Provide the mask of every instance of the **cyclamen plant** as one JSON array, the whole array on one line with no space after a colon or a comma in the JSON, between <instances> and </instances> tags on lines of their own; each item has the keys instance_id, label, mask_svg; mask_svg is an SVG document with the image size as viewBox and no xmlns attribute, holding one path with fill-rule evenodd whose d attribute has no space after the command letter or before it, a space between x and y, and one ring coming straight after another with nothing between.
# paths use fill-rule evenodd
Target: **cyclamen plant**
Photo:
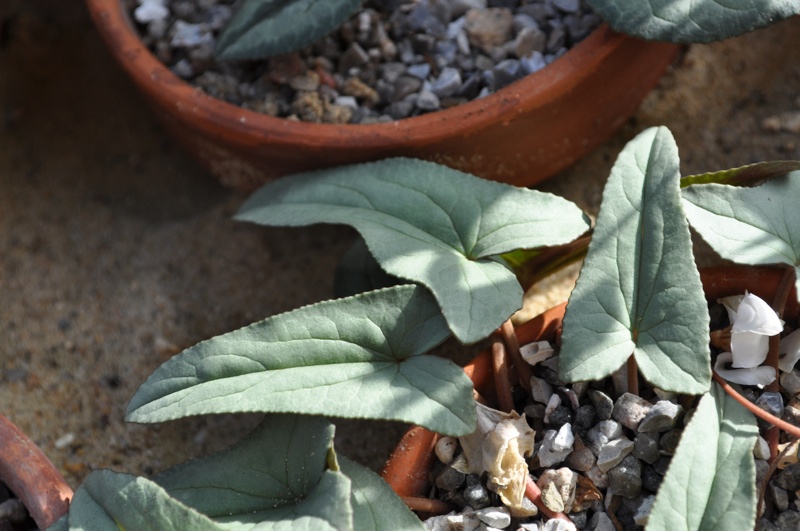
<instances>
[{"instance_id":1,"label":"cyclamen plant","mask_svg":"<svg viewBox=\"0 0 800 531\"><path fill-rule=\"evenodd\" d=\"M731 37L759 28L800 13L800 6L793 0L730 0L723 2L716 0L676 0L665 2L634 0L587 0L588 4L616 31L649 40L683 43L706 43ZM220 59L257 59L302 49L332 31L360 8L363 0L244 0L240 8L228 24L220 38L216 51ZM433 4L451 0L428 0Z\"/></svg>"},{"instance_id":2,"label":"cyclamen plant","mask_svg":"<svg viewBox=\"0 0 800 531\"><path fill-rule=\"evenodd\" d=\"M403 284L299 308L201 343L174 357L153 373L131 400L126 418L133 422L161 422L193 415L245 412L267 412L263 425L227 452L174 467L151 480L105 471L94 472L77 492L69 513L53 529L107 529L151 527L162 529L285 529L422 529L420 522L375 474L333 452L333 425L319 416L402 420L448 435L465 438L476 430L476 407L469 378L452 361L425 354L452 335L464 343L478 342L502 326L521 305L523 290L515 276L530 276L518 250L568 244L589 229L587 218L573 203L551 195L490 182L430 163L403 158L295 175L267 185L245 202L236 218L276 227L338 222L356 227L381 269ZM668 130L661 128L644 131L624 149L611 173L580 277L567 307L558 369L563 382L599 379L626 367L630 391L635 392L639 374L661 389L702 397L684 433L649 516L648 529L752 528L756 514L755 475L752 451L758 432L754 417L712 381L708 312L693 257L687 218L718 251L759 263L799 262L800 221L778 209L800 193L800 163L774 163L680 179L677 148ZM696 183L752 181L778 175L757 189L703 184L681 191L681 187ZM760 251L740 239L708 236L710 226L717 230L730 223L726 234L750 233ZM525 459L510 459L526 474ZM517 419L515 430L526 432Z\"/></svg>"}]
</instances>

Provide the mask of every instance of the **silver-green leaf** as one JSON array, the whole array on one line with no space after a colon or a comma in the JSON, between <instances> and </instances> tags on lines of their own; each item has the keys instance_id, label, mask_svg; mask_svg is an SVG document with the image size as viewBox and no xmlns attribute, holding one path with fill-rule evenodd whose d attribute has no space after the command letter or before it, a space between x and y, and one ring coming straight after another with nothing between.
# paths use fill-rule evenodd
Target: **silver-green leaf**
<instances>
[{"instance_id":1,"label":"silver-green leaf","mask_svg":"<svg viewBox=\"0 0 800 531\"><path fill-rule=\"evenodd\" d=\"M353 530L353 511L351 505L351 482L343 473L327 469L327 460L332 448L334 426L324 418L295 415L270 415L250 434L232 448L211 456L179 465L154 478L174 498L223 524L225 529L246 530L258 525L258 529L326 530Z\"/></svg>"},{"instance_id":2,"label":"silver-green leaf","mask_svg":"<svg viewBox=\"0 0 800 531\"><path fill-rule=\"evenodd\" d=\"M313 43L335 29L360 7L362 0L245 0L217 40L216 55L221 59L253 60L298 50Z\"/></svg>"},{"instance_id":3,"label":"silver-green leaf","mask_svg":"<svg viewBox=\"0 0 800 531\"><path fill-rule=\"evenodd\" d=\"M464 343L473 343L486 337L521 307L523 291L513 273L495 256L517 249L564 244L588 229L587 219L574 204L553 195L484 180L440 165L411 159L390 159L379 162L342 167L291 176L268 184L255 193L240 209L237 219L273 226L303 226L318 223L350 224L361 233L373 255L385 271L394 276L422 284L433 292L453 333Z\"/></svg>"},{"instance_id":4,"label":"silver-green leaf","mask_svg":"<svg viewBox=\"0 0 800 531\"><path fill-rule=\"evenodd\" d=\"M758 187L748 188L714 184L692 186L683 190L684 207L691 225L710 246L723 258L745 265L787 264L795 268L796 282L800 294L800 218L800 171L795 171L783 176L775 178Z\"/></svg>"},{"instance_id":5,"label":"silver-green leaf","mask_svg":"<svg viewBox=\"0 0 800 531\"><path fill-rule=\"evenodd\" d=\"M137 392L129 404L127 419L134 422L159 422L192 415L241 412L279 412L313 414L355 418L391 419L420 424L434 431L455 435L471 433L476 421L471 382L456 364L440 357L422 355L449 337L449 331L436 303L428 291L417 285L404 285L313 305L272 317L244 328L200 343L169 360L152 374Z\"/></svg>"},{"instance_id":6,"label":"silver-green leaf","mask_svg":"<svg viewBox=\"0 0 800 531\"><path fill-rule=\"evenodd\" d=\"M592 9L604 19L614 30L648 40L665 41L679 43L706 43L731 37L766 26L778 21L800 13L800 4L795 0L587 0Z\"/></svg>"},{"instance_id":7,"label":"silver-green leaf","mask_svg":"<svg viewBox=\"0 0 800 531\"><path fill-rule=\"evenodd\" d=\"M585 262L568 304L564 320L559 370L563 381L599 380L611 374L633 355L643 376L656 387L681 393L698 394L706 392L710 386L709 318L700 278L694 262L689 230L681 204L677 147L667 128L651 128L640 134L626 146L615 163L604 191L601 208Z\"/></svg>"},{"instance_id":8,"label":"silver-green leaf","mask_svg":"<svg viewBox=\"0 0 800 531\"><path fill-rule=\"evenodd\" d=\"M375 531L416 530L421 531L425 529L419 519L393 491L384 480L372 471L345 457L339 456L339 462L342 468L342 472L352 480L352 498L354 529L361 531Z\"/></svg>"},{"instance_id":9,"label":"silver-green leaf","mask_svg":"<svg viewBox=\"0 0 800 531\"><path fill-rule=\"evenodd\" d=\"M755 467L752 452L758 433L755 417L724 392L718 385L713 385L710 393L702 398L691 420L684 431L680 442L659 490L648 521L647 531L670 531L751 529L755 527L756 508Z\"/></svg>"},{"instance_id":10,"label":"silver-green leaf","mask_svg":"<svg viewBox=\"0 0 800 531\"><path fill-rule=\"evenodd\" d=\"M72 531L112 531L150 529L182 531L189 529L201 531L221 531L225 528L203 515L170 497L162 487L147 479L113 472L109 470L98 470L89 475L83 485L77 489L71 502L68 517L68 529ZM63 519L56 523L63 530L64 523Z\"/></svg>"}]
</instances>

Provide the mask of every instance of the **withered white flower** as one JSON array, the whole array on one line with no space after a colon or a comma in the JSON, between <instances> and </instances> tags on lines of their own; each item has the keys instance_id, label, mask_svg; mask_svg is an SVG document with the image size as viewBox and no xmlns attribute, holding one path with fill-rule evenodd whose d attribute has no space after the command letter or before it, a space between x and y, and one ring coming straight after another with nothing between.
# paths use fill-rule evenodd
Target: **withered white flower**
<instances>
[{"instance_id":1,"label":"withered white flower","mask_svg":"<svg viewBox=\"0 0 800 531\"><path fill-rule=\"evenodd\" d=\"M554 347L547 341L540 341L526 344L520 347L520 352L523 359L532 366L534 366L540 362L550 358L554 355Z\"/></svg>"},{"instance_id":2,"label":"withered white flower","mask_svg":"<svg viewBox=\"0 0 800 531\"><path fill-rule=\"evenodd\" d=\"M522 508L525 489L528 473L528 467L525 458L533 454L535 432L528 425L524 415L520 415L513 411L507 414L477 403L477 429L472 434L458 438L464 453L450 466L462 472L479 474L488 473L489 487L497 493L505 504L512 508Z\"/></svg>"},{"instance_id":3,"label":"withered white flower","mask_svg":"<svg viewBox=\"0 0 800 531\"><path fill-rule=\"evenodd\" d=\"M800 328L780 340L780 348L779 367L781 371L787 372L791 372L799 359L800 361Z\"/></svg>"},{"instance_id":4,"label":"withered white flower","mask_svg":"<svg viewBox=\"0 0 800 531\"><path fill-rule=\"evenodd\" d=\"M719 300L727 310L732 325L731 336L732 366L736 368L752 368L757 367L763 363L767 357L769 337L780 333L783 329L783 324L773 309L762 299L750 293L746 292L744 296L727 297Z\"/></svg>"},{"instance_id":5,"label":"withered white flower","mask_svg":"<svg viewBox=\"0 0 800 531\"><path fill-rule=\"evenodd\" d=\"M769 366L763 366L739 369L726 369L726 364L733 362L733 353L720 353L716 360L714 369L721 377L730 382L746 385L767 385L775 380L776 376L774 368Z\"/></svg>"}]
</instances>

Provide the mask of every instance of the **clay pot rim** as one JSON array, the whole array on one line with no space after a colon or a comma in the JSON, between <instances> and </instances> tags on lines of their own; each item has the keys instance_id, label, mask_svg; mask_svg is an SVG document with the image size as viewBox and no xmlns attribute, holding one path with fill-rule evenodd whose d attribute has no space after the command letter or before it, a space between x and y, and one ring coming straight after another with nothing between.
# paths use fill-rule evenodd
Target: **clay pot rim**
<instances>
[{"instance_id":1,"label":"clay pot rim","mask_svg":"<svg viewBox=\"0 0 800 531\"><path fill-rule=\"evenodd\" d=\"M398 495L406 497L425 496L429 485L428 472L436 459L433 450L438 434L414 425L400 440L387 461L381 475ZM744 288L770 302L784 275L785 267L777 266L745 266L735 265L701 268L700 273L706 300L712 302L722 297L734 294L732 290ZM521 345L537 340L554 339L567 305L565 302L542 313L516 328L517 334ZM477 390L484 396L489 396L494 387L490 352L487 348L463 368ZM800 317L800 307L794 285L791 290L784 315L785 321L797 321Z\"/></svg>"},{"instance_id":2,"label":"clay pot rim","mask_svg":"<svg viewBox=\"0 0 800 531\"><path fill-rule=\"evenodd\" d=\"M18 427L5 416L0 415L0 446L3 450L0 454L0 480L21 500L40 529L46 529L67 512L73 495L72 490L52 463L30 438L25 435Z\"/></svg>"},{"instance_id":3,"label":"clay pot rim","mask_svg":"<svg viewBox=\"0 0 800 531\"><path fill-rule=\"evenodd\" d=\"M86 0L87 6L101 35L117 60L139 87L160 105L168 108L177 107L193 125L213 135L214 129L228 129L246 143L253 143L256 135L263 141L291 145L299 142L308 145L351 145L355 138L365 149L390 143L395 146L410 142L431 142L451 136L459 130L468 130L498 122L504 123L534 108L543 108L570 91L601 64L605 58L620 47L638 45L636 39L612 31L604 24L550 65L517 81L489 96L440 111L387 123L371 124L322 124L292 121L269 116L242 108L210 96L177 77L145 47L135 30L133 23L119 0Z\"/></svg>"}]
</instances>

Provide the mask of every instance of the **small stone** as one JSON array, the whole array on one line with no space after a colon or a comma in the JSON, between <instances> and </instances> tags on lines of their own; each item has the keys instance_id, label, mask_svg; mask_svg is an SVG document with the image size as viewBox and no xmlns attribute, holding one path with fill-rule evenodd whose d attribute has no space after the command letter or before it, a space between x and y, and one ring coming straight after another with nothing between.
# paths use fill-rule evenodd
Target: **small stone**
<instances>
[{"instance_id":1,"label":"small stone","mask_svg":"<svg viewBox=\"0 0 800 531\"><path fill-rule=\"evenodd\" d=\"M590 389L588 392L588 396L595 407L598 419L603 420L611 420L614 406L613 400L606 394L598 390Z\"/></svg>"},{"instance_id":2,"label":"small stone","mask_svg":"<svg viewBox=\"0 0 800 531\"><path fill-rule=\"evenodd\" d=\"M546 45L546 51L550 53L556 53L560 48L564 47L565 42L566 38L566 29L562 26L557 26L553 28L548 37Z\"/></svg>"},{"instance_id":3,"label":"small stone","mask_svg":"<svg viewBox=\"0 0 800 531\"><path fill-rule=\"evenodd\" d=\"M781 419L794 425L800 425L800 407L795 407L799 405L795 403L796 404L790 404L785 407L781 415Z\"/></svg>"},{"instance_id":4,"label":"small stone","mask_svg":"<svg viewBox=\"0 0 800 531\"><path fill-rule=\"evenodd\" d=\"M588 511L575 512L574 509L569 515L570 518L575 525L576 529L585 529L588 522Z\"/></svg>"},{"instance_id":5,"label":"small stone","mask_svg":"<svg viewBox=\"0 0 800 531\"><path fill-rule=\"evenodd\" d=\"M652 407L650 403L638 396L630 393L625 393L617 399L612 412L612 418L624 426L632 430L636 431L639 424L649 412Z\"/></svg>"},{"instance_id":6,"label":"small stone","mask_svg":"<svg viewBox=\"0 0 800 531\"><path fill-rule=\"evenodd\" d=\"M534 366L543 361L552 357L553 357L555 351L552 345L547 341L540 341L526 344L520 347L520 354L526 362L532 366Z\"/></svg>"},{"instance_id":7,"label":"small stone","mask_svg":"<svg viewBox=\"0 0 800 531\"><path fill-rule=\"evenodd\" d=\"M309 71L302 75L292 77L289 82L290 87L297 91L315 91L319 88L320 82L320 77L315 71Z\"/></svg>"},{"instance_id":8,"label":"small stone","mask_svg":"<svg viewBox=\"0 0 800 531\"><path fill-rule=\"evenodd\" d=\"M662 476L665 475L671 462L671 456L661 456L656 462L652 464L653 468L656 472Z\"/></svg>"},{"instance_id":9,"label":"small stone","mask_svg":"<svg viewBox=\"0 0 800 531\"><path fill-rule=\"evenodd\" d=\"M451 3L452 17L460 17L466 13L469 9L483 10L487 8L487 0L452 0Z\"/></svg>"},{"instance_id":10,"label":"small stone","mask_svg":"<svg viewBox=\"0 0 800 531\"><path fill-rule=\"evenodd\" d=\"M498 90L523 77L525 73L519 61L514 59L506 59L497 64L492 70L493 78L494 80L492 86L493 90Z\"/></svg>"},{"instance_id":11,"label":"small stone","mask_svg":"<svg viewBox=\"0 0 800 531\"><path fill-rule=\"evenodd\" d=\"M633 455L645 462L649 464L655 463L661 456L659 449L658 438L658 434L638 433L634 440L634 444Z\"/></svg>"},{"instance_id":12,"label":"small stone","mask_svg":"<svg viewBox=\"0 0 800 531\"><path fill-rule=\"evenodd\" d=\"M756 470L756 483L757 488L760 488L762 484L770 467L769 462L765 460L755 459L754 458L754 462ZM775 483L779 486L781 484Z\"/></svg>"},{"instance_id":13,"label":"small stone","mask_svg":"<svg viewBox=\"0 0 800 531\"><path fill-rule=\"evenodd\" d=\"M471 44L483 50L487 53L491 53L496 48L511 40L513 29L513 13L507 8L490 8L483 10L472 9L467 11L464 28L470 40Z\"/></svg>"},{"instance_id":14,"label":"small stone","mask_svg":"<svg viewBox=\"0 0 800 531\"><path fill-rule=\"evenodd\" d=\"M606 513L602 512L595 512L590 519L588 524L587 531L616 531L616 528L610 518Z\"/></svg>"},{"instance_id":15,"label":"small stone","mask_svg":"<svg viewBox=\"0 0 800 531\"><path fill-rule=\"evenodd\" d=\"M792 133L800 133L800 112L789 111L782 113L779 115L768 117L762 121L762 128L768 132L778 132L782 131Z\"/></svg>"},{"instance_id":16,"label":"small stone","mask_svg":"<svg viewBox=\"0 0 800 531\"><path fill-rule=\"evenodd\" d=\"M578 408L575 417L574 425L573 425L575 432L584 437L588 431L597 421L597 417L595 407L592 405L588 404Z\"/></svg>"},{"instance_id":17,"label":"small stone","mask_svg":"<svg viewBox=\"0 0 800 531\"><path fill-rule=\"evenodd\" d=\"M580 10L580 0L551 0L552 4L560 10L567 13L578 13Z\"/></svg>"},{"instance_id":18,"label":"small stone","mask_svg":"<svg viewBox=\"0 0 800 531\"><path fill-rule=\"evenodd\" d=\"M546 488L542 489L541 494L541 500L546 507L552 511L557 512L563 512L564 508L564 502L555 483L548 483Z\"/></svg>"},{"instance_id":19,"label":"small stone","mask_svg":"<svg viewBox=\"0 0 800 531\"><path fill-rule=\"evenodd\" d=\"M782 395L777 392L764 392L753 402L758 406L765 411L779 418L783 412L784 406ZM760 419L758 419L759 426L763 428L771 427L772 425Z\"/></svg>"},{"instance_id":20,"label":"small stone","mask_svg":"<svg viewBox=\"0 0 800 531\"><path fill-rule=\"evenodd\" d=\"M800 527L800 511L785 511L780 514L775 521L775 524L780 531L797 531Z\"/></svg>"},{"instance_id":21,"label":"small stone","mask_svg":"<svg viewBox=\"0 0 800 531\"><path fill-rule=\"evenodd\" d=\"M369 62L370 58L367 52L356 42L352 42L350 45L341 56L339 62L339 72L345 74L350 71L350 69L364 65Z\"/></svg>"},{"instance_id":22,"label":"small stone","mask_svg":"<svg viewBox=\"0 0 800 531\"><path fill-rule=\"evenodd\" d=\"M632 455L628 455L620 464L608 471L609 483L609 488L613 493L626 498L634 498L640 495L642 486L641 475L642 469L641 462Z\"/></svg>"},{"instance_id":23,"label":"small stone","mask_svg":"<svg viewBox=\"0 0 800 531\"><path fill-rule=\"evenodd\" d=\"M536 483L543 492L554 486L562 501L562 511L566 512L570 512L575 499L577 482L577 475L567 467L563 467L556 470L550 469L545 471Z\"/></svg>"},{"instance_id":24,"label":"small stone","mask_svg":"<svg viewBox=\"0 0 800 531\"><path fill-rule=\"evenodd\" d=\"M638 432L656 432L661 433L674 428L683 413L683 408L679 405L669 401L663 400L659 400L649 411L638 425Z\"/></svg>"},{"instance_id":25,"label":"small stone","mask_svg":"<svg viewBox=\"0 0 800 531\"><path fill-rule=\"evenodd\" d=\"M435 483L438 488L447 491L454 491L461 487L465 483L466 474L458 471L451 467L447 466L443 470L435 479Z\"/></svg>"},{"instance_id":26,"label":"small stone","mask_svg":"<svg viewBox=\"0 0 800 531\"><path fill-rule=\"evenodd\" d=\"M548 402L545 410L544 421L546 423L550 423L549 417L551 413L553 413L561 404L561 397L557 394L552 394Z\"/></svg>"},{"instance_id":27,"label":"small stone","mask_svg":"<svg viewBox=\"0 0 800 531\"><path fill-rule=\"evenodd\" d=\"M63 449L71 445L75 442L76 438L75 434L70 432L63 435L57 439L54 443L55 449Z\"/></svg>"},{"instance_id":28,"label":"small stone","mask_svg":"<svg viewBox=\"0 0 800 531\"><path fill-rule=\"evenodd\" d=\"M634 449L634 443L626 438L622 437L608 442L601 450L598 456L596 465L603 471L607 472L618 465Z\"/></svg>"},{"instance_id":29,"label":"small stone","mask_svg":"<svg viewBox=\"0 0 800 531\"><path fill-rule=\"evenodd\" d=\"M140 5L134 11L134 17L137 22L145 24L159 20L163 20L168 17L169 13L168 8L164 6L163 0L145 0L140 2Z\"/></svg>"},{"instance_id":30,"label":"small stone","mask_svg":"<svg viewBox=\"0 0 800 531\"><path fill-rule=\"evenodd\" d=\"M503 529L507 527L511 524L511 516L509 510L505 507L489 507L477 510L473 513L483 522L489 526L499 529Z\"/></svg>"},{"instance_id":31,"label":"small stone","mask_svg":"<svg viewBox=\"0 0 800 531\"><path fill-rule=\"evenodd\" d=\"M642 488L653 493L657 493L663 479L663 476L659 475L653 468L652 466L645 465L642 469Z\"/></svg>"},{"instance_id":32,"label":"small stone","mask_svg":"<svg viewBox=\"0 0 800 531\"><path fill-rule=\"evenodd\" d=\"M565 464L575 470L582 472L586 472L596 465L596 458L589 448L585 446L580 437L575 437L572 451L566 458Z\"/></svg>"},{"instance_id":33,"label":"small stone","mask_svg":"<svg viewBox=\"0 0 800 531\"><path fill-rule=\"evenodd\" d=\"M778 511L784 511L788 510L789 506L789 502L788 493L786 490L776 486L771 482L769 486L772 497L773 503L775 507Z\"/></svg>"},{"instance_id":34,"label":"small stone","mask_svg":"<svg viewBox=\"0 0 800 531\"><path fill-rule=\"evenodd\" d=\"M445 67L441 72L439 76L433 83L431 88L432 92L441 98L454 95L460 87L462 83L460 73L457 69L450 67Z\"/></svg>"},{"instance_id":35,"label":"small stone","mask_svg":"<svg viewBox=\"0 0 800 531\"><path fill-rule=\"evenodd\" d=\"M464 491L463 495L465 500L469 506L476 510L490 506L491 502L489 492L485 486L482 483L477 475L472 474L467 476L467 486Z\"/></svg>"},{"instance_id":36,"label":"small stone","mask_svg":"<svg viewBox=\"0 0 800 531\"><path fill-rule=\"evenodd\" d=\"M542 531L576 531L576 526L571 522L566 521L562 519L557 518L553 518L548 520L542 527Z\"/></svg>"},{"instance_id":37,"label":"small stone","mask_svg":"<svg viewBox=\"0 0 800 531\"><path fill-rule=\"evenodd\" d=\"M605 420L599 422L587 432L587 442L589 447L595 455L599 455L601 449L608 441L620 438L623 434L621 425L617 422L612 420Z\"/></svg>"},{"instance_id":38,"label":"small stone","mask_svg":"<svg viewBox=\"0 0 800 531\"><path fill-rule=\"evenodd\" d=\"M434 111L440 109L440 101L437 95L429 90L422 89L419 93L416 103L417 108L428 111Z\"/></svg>"},{"instance_id":39,"label":"small stone","mask_svg":"<svg viewBox=\"0 0 800 531\"><path fill-rule=\"evenodd\" d=\"M455 452L458 447L458 441L456 438L448 436L444 436L439 438L435 446L435 453L441 462L448 465L452 462Z\"/></svg>"},{"instance_id":40,"label":"small stone","mask_svg":"<svg viewBox=\"0 0 800 531\"><path fill-rule=\"evenodd\" d=\"M760 459L768 460L770 457L770 453L769 446L766 440L762 436L758 435L756 443L754 446L753 453L755 458Z\"/></svg>"},{"instance_id":41,"label":"small stone","mask_svg":"<svg viewBox=\"0 0 800 531\"><path fill-rule=\"evenodd\" d=\"M346 95L352 96L368 105L374 105L378 103L379 99L377 91L363 82L359 78L353 77L349 77L342 86L342 93Z\"/></svg>"},{"instance_id":42,"label":"small stone","mask_svg":"<svg viewBox=\"0 0 800 531\"><path fill-rule=\"evenodd\" d=\"M325 112L325 105L317 92L299 92L292 103L292 109L303 121L314 122L321 122Z\"/></svg>"},{"instance_id":43,"label":"small stone","mask_svg":"<svg viewBox=\"0 0 800 531\"><path fill-rule=\"evenodd\" d=\"M23 524L28 517L28 512L23 503L17 498L10 498L0 503L0 521L6 529L16 529L19 527L10 524Z\"/></svg>"},{"instance_id":44,"label":"small stone","mask_svg":"<svg viewBox=\"0 0 800 531\"><path fill-rule=\"evenodd\" d=\"M519 58L527 57L536 52L543 53L545 50L547 39L547 34L538 28L525 27L520 30L512 44L512 48L515 56Z\"/></svg>"},{"instance_id":45,"label":"small stone","mask_svg":"<svg viewBox=\"0 0 800 531\"><path fill-rule=\"evenodd\" d=\"M354 112L352 108L333 104L327 104L325 110L323 120L324 123L342 124L349 123L353 116Z\"/></svg>"},{"instance_id":46,"label":"small stone","mask_svg":"<svg viewBox=\"0 0 800 531\"><path fill-rule=\"evenodd\" d=\"M655 495L651 495L643 498L641 502L637 508L633 517L634 523L639 526L646 526L648 522L649 516L651 512L653 504L655 500Z\"/></svg>"},{"instance_id":47,"label":"small stone","mask_svg":"<svg viewBox=\"0 0 800 531\"><path fill-rule=\"evenodd\" d=\"M573 418L572 410L568 407L563 405L560 405L548 415L548 422L552 428L560 429L563 426L572 422Z\"/></svg>"},{"instance_id":48,"label":"small stone","mask_svg":"<svg viewBox=\"0 0 800 531\"><path fill-rule=\"evenodd\" d=\"M552 386L545 380L531 375L530 381L533 400L543 404L547 404L553 394Z\"/></svg>"},{"instance_id":49,"label":"small stone","mask_svg":"<svg viewBox=\"0 0 800 531\"><path fill-rule=\"evenodd\" d=\"M666 455L673 455L677 449L682 433L682 428L676 428L664 433L659 440L659 445L662 452Z\"/></svg>"},{"instance_id":50,"label":"small stone","mask_svg":"<svg viewBox=\"0 0 800 531\"><path fill-rule=\"evenodd\" d=\"M800 374L796 369L790 372L786 372L782 373L780 380L780 384L785 391L792 395L800 394Z\"/></svg>"},{"instance_id":51,"label":"small stone","mask_svg":"<svg viewBox=\"0 0 800 531\"><path fill-rule=\"evenodd\" d=\"M340 106L349 108L355 110L359 107L356 99L352 96L339 96L334 99L334 104Z\"/></svg>"},{"instance_id":52,"label":"small stone","mask_svg":"<svg viewBox=\"0 0 800 531\"><path fill-rule=\"evenodd\" d=\"M586 475L593 483L598 489L606 489L609 485L609 478L607 473L602 471L596 466L595 466L587 472Z\"/></svg>"},{"instance_id":53,"label":"small stone","mask_svg":"<svg viewBox=\"0 0 800 531\"><path fill-rule=\"evenodd\" d=\"M170 42L171 46L175 47L190 48L199 46L205 44L209 44L213 45L214 38L209 29L204 24L190 24L178 19L173 26L174 33Z\"/></svg>"},{"instance_id":54,"label":"small stone","mask_svg":"<svg viewBox=\"0 0 800 531\"><path fill-rule=\"evenodd\" d=\"M787 467L776 475L774 481L777 486L788 491L795 491L800 490L800 462Z\"/></svg>"},{"instance_id":55,"label":"small stone","mask_svg":"<svg viewBox=\"0 0 800 531\"><path fill-rule=\"evenodd\" d=\"M572 444L574 441L570 426L566 424L558 431L549 429L546 433L537 453L541 467L549 467L561 462L567 457L572 450Z\"/></svg>"}]
</instances>

